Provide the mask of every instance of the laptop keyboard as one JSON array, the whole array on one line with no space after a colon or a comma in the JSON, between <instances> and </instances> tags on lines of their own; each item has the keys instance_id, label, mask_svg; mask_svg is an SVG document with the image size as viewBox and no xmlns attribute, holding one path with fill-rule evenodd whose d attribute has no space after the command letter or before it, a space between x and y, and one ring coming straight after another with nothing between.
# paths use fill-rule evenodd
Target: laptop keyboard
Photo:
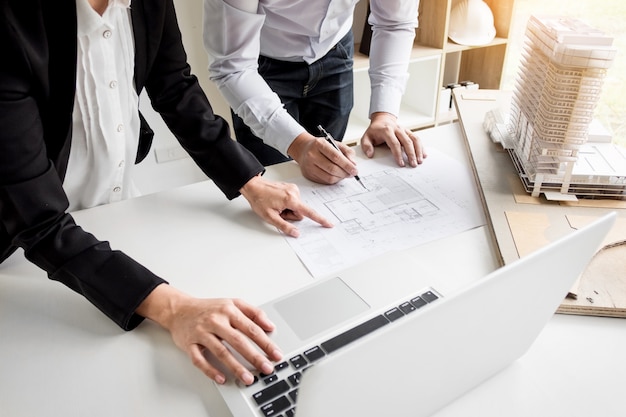
<instances>
[{"instance_id":1,"label":"laptop keyboard","mask_svg":"<svg viewBox=\"0 0 626 417\"><path fill-rule=\"evenodd\" d=\"M269 375L260 374L255 377L255 382L245 389L253 389L252 399L259 408L260 415L266 417L293 417L295 413L295 407L301 375L319 359L378 329L415 311L440 297L432 291L426 291L420 295L412 298L348 330L302 352L293 356L287 360L275 365L275 372Z\"/></svg>"}]
</instances>

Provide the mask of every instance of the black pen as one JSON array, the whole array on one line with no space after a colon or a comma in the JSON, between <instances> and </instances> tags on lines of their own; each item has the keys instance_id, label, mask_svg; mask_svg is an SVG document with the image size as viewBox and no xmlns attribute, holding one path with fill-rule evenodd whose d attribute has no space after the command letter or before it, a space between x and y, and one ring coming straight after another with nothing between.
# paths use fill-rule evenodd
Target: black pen
<instances>
[{"instance_id":1,"label":"black pen","mask_svg":"<svg viewBox=\"0 0 626 417\"><path fill-rule=\"evenodd\" d=\"M335 149L341 152L337 146L334 139L331 134L324 129L321 125L318 125L318 128L320 131L324 136L327 142L332 145ZM353 176L363 188L367 190L367 189L360 179L358 175Z\"/></svg>"}]
</instances>

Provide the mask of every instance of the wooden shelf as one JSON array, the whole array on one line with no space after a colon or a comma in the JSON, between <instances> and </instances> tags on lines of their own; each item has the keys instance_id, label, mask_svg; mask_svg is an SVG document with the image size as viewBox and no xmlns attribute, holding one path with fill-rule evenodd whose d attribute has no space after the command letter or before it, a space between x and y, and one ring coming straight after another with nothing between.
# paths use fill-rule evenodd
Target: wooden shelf
<instances>
[{"instance_id":1,"label":"wooden shelf","mask_svg":"<svg viewBox=\"0 0 626 417\"><path fill-rule=\"evenodd\" d=\"M508 45L508 39L497 37L487 44L479 46L473 46L461 45L456 43L449 40L446 43L444 47L444 53L456 52L460 52L477 49L482 49L487 48L493 46L504 45Z\"/></svg>"}]
</instances>

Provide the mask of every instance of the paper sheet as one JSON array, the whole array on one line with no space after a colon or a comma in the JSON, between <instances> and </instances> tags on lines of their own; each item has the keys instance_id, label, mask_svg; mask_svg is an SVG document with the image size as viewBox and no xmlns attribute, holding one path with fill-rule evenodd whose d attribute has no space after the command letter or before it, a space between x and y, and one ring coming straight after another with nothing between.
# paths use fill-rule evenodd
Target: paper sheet
<instances>
[{"instance_id":1,"label":"paper sheet","mask_svg":"<svg viewBox=\"0 0 626 417\"><path fill-rule=\"evenodd\" d=\"M485 224L485 217L471 170L460 163L435 149L429 149L428 158L416 168L398 168L390 157L359 162L359 175L367 190L351 177L331 186L316 184L302 178L289 180L299 186L302 200L335 224L331 229L323 228L308 219L298 223L301 234L298 239L287 237L288 242L314 277L326 276L388 251L404 249L456 234ZM442 254L443 261L447 254Z\"/></svg>"}]
</instances>

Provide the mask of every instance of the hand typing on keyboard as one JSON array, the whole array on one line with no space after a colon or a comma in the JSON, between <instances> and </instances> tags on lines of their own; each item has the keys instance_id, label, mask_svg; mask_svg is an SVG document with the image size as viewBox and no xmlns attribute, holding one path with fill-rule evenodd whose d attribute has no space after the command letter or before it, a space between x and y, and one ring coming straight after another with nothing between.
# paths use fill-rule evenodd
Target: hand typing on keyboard
<instances>
[{"instance_id":1,"label":"hand typing on keyboard","mask_svg":"<svg viewBox=\"0 0 626 417\"><path fill-rule=\"evenodd\" d=\"M262 310L238 299L201 299L190 296L168 285L164 284L158 286L144 301L137 312L145 317L150 317L170 332L176 345L190 357L194 365L218 384L226 383L226 373L220 369L224 368L246 385L252 384L255 378L248 368L237 358L227 345L259 371L268 374L274 372L274 366L271 361L278 361L282 359L282 354L266 333L273 331L275 327ZM215 359L216 363L208 358Z\"/></svg>"}]
</instances>

